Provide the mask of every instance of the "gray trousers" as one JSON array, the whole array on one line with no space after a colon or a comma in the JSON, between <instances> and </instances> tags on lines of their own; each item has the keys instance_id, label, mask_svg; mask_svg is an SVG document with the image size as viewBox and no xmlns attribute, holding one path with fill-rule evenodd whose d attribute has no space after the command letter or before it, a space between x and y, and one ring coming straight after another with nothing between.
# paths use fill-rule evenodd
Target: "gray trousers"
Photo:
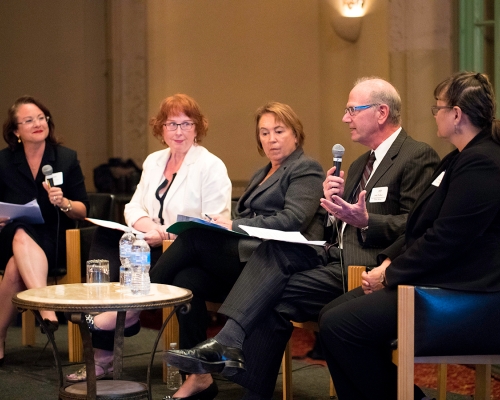
<instances>
[{"instance_id":1,"label":"gray trousers","mask_svg":"<svg viewBox=\"0 0 500 400\"><path fill-rule=\"evenodd\" d=\"M338 262L325 265L325 260L310 246L279 242L265 241L253 254L219 311L238 322L247 333L243 346L246 363L246 371L233 376L231 380L265 397L272 397L284 350L293 330L290 320L299 321L317 320L320 310L328 303L343 293L343 276Z\"/></svg>"}]
</instances>

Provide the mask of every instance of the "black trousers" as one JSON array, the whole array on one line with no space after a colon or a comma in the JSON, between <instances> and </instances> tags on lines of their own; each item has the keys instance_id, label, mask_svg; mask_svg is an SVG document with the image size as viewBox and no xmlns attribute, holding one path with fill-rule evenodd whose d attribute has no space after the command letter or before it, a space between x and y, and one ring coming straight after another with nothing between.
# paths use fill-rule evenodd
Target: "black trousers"
<instances>
[{"instance_id":1,"label":"black trousers","mask_svg":"<svg viewBox=\"0 0 500 400\"><path fill-rule=\"evenodd\" d=\"M343 293L342 276L339 263L334 263L324 266L325 262L312 247L281 242L265 241L257 249L247 263L237 282L219 311L238 322L245 330L246 336L243 346L247 370L229 378L233 381L265 397L272 397L284 350L293 330L290 320L301 321L315 320L323 306Z\"/></svg>"},{"instance_id":2,"label":"black trousers","mask_svg":"<svg viewBox=\"0 0 500 400\"><path fill-rule=\"evenodd\" d=\"M320 313L320 339L331 375L340 400L397 399L397 368L392 362L392 349L390 344L397 336L397 289L384 289L368 295L364 295L362 288L356 288L326 305ZM419 388L415 387L414 399L422 399L425 395Z\"/></svg>"},{"instance_id":3,"label":"black trousers","mask_svg":"<svg viewBox=\"0 0 500 400\"><path fill-rule=\"evenodd\" d=\"M211 232L201 229L191 229L180 234L168 249L160 257L150 273L151 282L173 285L191 290L193 294L190 313L185 314L177 313L179 324L180 340L180 348L190 348L202 341L206 340L206 332L208 325L208 313L206 309L205 301L222 302L236 281L245 264L239 261L238 246L238 239L223 233ZM103 349L112 350L112 341L105 339L106 334L101 332L95 332L92 337L94 347Z\"/></svg>"},{"instance_id":4,"label":"black trousers","mask_svg":"<svg viewBox=\"0 0 500 400\"><path fill-rule=\"evenodd\" d=\"M223 233L215 232L200 229L191 229L179 235L166 252L164 252L151 272L151 282L169 284L188 289L192 291L193 295L190 312L186 314L177 313L179 323L180 341L180 348L191 348L202 341L206 340L206 332L208 325L208 313L206 309L205 301L222 302L224 300L238 278L245 264L239 261L238 244L239 239Z\"/></svg>"}]
</instances>

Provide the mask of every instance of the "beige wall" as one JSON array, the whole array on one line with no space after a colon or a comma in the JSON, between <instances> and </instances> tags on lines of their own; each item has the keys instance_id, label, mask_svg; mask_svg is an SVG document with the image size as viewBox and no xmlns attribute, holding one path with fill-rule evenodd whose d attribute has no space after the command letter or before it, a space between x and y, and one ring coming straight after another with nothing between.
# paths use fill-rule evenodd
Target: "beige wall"
<instances>
[{"instance_id":1,"label":"beige wall","mask_svg":"<svg viewBox=\"0 0 500 400\"><path fill-rule=\"evenodd\" d=\"M361 145L351 143L347 128L341 121L348 94L355 79L365 75L376 75L394 82L401 92L404 104L404 126L412 136L430 143L443 155L450 147L436 139L434 122L429 110L434 86L453 70L453 0L409 2L405 0L365 0L367 13L363 18L359 39L354 44L340 38L332 28L332 0L104 0L100 1L82 0L3 0L0 4L0 113L20 95L30 93L46 102L55 116L58 133L63 136L67 145L77 150L91 190L92 169L112 156L131 157L140 163L149 152L162 148L147 129L147 118L155 114L162 98L177 92L184 92L194 97L200 104L210 123L209 133L204 145L225 161L232 180L245 180L266 161L257 154L255 146L253 112L269 99L291 104L304 124L306 135L306 152L319 159L326 170L331 164L331 146L338 142L346 146L345 167L365 150ZM135 36L133 29L140 33L145 25L145 53L140 48L143 39ZM145 56L145 80L137 66L144 62ZM139 93L133 88L142 87L144 81L147 88ZM134 125L129 133L124 132L133 119ZM106 53L106 43L112 46Z\"/></svg>"},{"instance_id":2,"label":"beige wall","mask_svg":"<svg viewBox=\"0 0 500 400\"><path fill-rule=\"evenodd\" d=\"M78 151L88 188L93 189L92 169L107 159L106 118L105 6L102 1L30 0L1 0L0 5L0 111L2 123L6 116L6 111L18 97L27 94L36 97L50 109L56 125L56 133L62 138L65 145ZM0 149L6 146L2 139Z\"/></svg>"},{"instance_id":3,"label":"beige wall","mask_svg":"<svg viewBox=\"0 0 500 400\"><path fill-rule=\"evenodd\" d=\"M233 180L247 180L256 169L264 164L265 160L258 155L255 142L253 114L258 107L271 100L287 103L296 111L304 124L306 135L306 151L314 157L318 157L320 152L319 43L318 2L308 0L263 0L241 1L213 0L148 0L148 44L149 114L155 114L162 98L177 92L187 93L196 99L209 120L209 132L204 144L224 161ZM159 148L155 139L150 136L150 150Z\"/></svg>"},{"instance_id":4,"label":"beige wall","mask_svg":"<svg viewBox=\"0 0 500 400\"><path fill-rule=\"evenodd\" d=\"M363 17L359 39L354 44L339 37L335 32L332 26L334 8L332 4L333 0L322 0L321 4L320 13L321 72L322 82L320 95L321 99L322 145L323 151L321 157L323 165L329 167L332 163L331 149L333 144L340 143L346 148L343 164L346 169L354 159L367 150L364 146L352 142L346 125L341 121L349 93L356 79L363 76L378 76L389 80L388 28L387 7L386 1L366 0L369 12Z\"/></svg>"}]
</instances>

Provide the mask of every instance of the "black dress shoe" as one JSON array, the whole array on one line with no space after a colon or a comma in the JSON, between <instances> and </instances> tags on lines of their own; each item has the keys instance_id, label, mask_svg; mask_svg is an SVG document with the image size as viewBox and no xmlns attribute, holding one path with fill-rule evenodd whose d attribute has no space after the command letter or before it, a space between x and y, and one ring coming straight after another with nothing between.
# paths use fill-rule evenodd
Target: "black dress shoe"
<instances>
[{"instance_id":1,"label":"black dress shoe","mask_svg":"<svg viewBox=\"0 0 500 400\"><path fill-rule=\"evenodd\" d=\"M165 358L168 363L179 368L179 369L188 373L202 374L207 373L219 373L224 376L232 376L245 369L244 353L240 349L221 345L216 340L212 338L201 343L191 349L181 350L170 350L166 353Z\"/></svg>"},{"instance_id":2,"label":"black dress shoe","mask_svg":"<svg viewBox=\"0 0 500 400\"><path fill-rule=\"evenodd\" d=\"M178 397L165 396L162 400L212 400L216 397L218 393L218 389L217 385L214 380L210 385L210 386L203 390L190 396L182 398Z\"/></svg>"}]
</instances>

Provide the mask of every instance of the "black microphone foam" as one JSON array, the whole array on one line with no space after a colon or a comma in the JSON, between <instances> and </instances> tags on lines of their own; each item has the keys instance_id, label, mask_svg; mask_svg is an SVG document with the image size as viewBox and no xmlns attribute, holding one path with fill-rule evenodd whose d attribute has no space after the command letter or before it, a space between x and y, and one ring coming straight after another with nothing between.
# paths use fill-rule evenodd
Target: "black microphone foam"
<instances>
[{"instance_id":1,"label":"black microphone foam","mask_svg":"<svg viewBox=\"0 0 500 400\"><path fill-rule=\"evenodd\" d=\"M44 165L42 168L42 173L43 173L45 177L49 176L53 174L53 170L52 166L48 165ZM54 187L54 182L52 178L46 178L46 180L52 188L53 185Z\"/></svg>"},{"instance_id":2,"label":"black microphone foam","mask_svg":"<svg viewBox=\"0 0 500 400\"><path fill-rule=\"evenodd\" d=\"M334 176L339 176L342 160L343 154L344 156L345 148L340 144L335 144L332 148L333 161L333 165L337 168L336 169L334 173Z\"/></svg>"}]
</instances>

